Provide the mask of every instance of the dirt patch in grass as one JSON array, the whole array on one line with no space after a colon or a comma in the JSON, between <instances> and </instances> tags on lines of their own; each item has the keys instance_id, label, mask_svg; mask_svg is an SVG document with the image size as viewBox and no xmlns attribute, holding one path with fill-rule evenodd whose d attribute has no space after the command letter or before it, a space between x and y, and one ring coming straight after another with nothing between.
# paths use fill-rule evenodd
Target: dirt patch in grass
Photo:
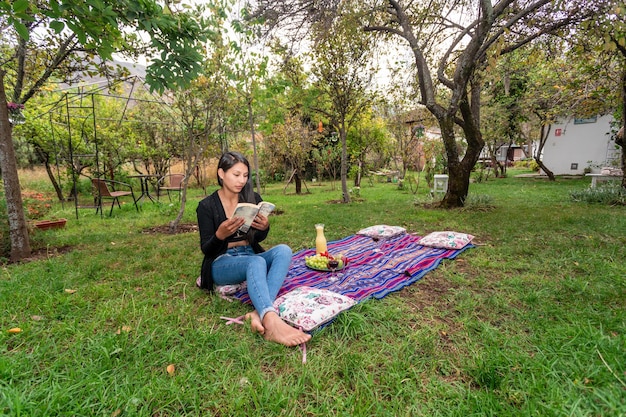
<instances>
[{"instance_id":1,"label":"dirt patch in grass","mask_svg":"<svg viewBox=\"0 0 626 417\"><path fill-rule=\"evenodd\" d=\"M425 276L411 287L407 287L405 291L400 291L396 294L405 300L412 310L416 311L420 311L427 307L437 306L446 303L444 296L453 286L443 277L435 273L432 273Z\"/></svg>"},{"instance_id":2,"label":"dirt patch in grass","mask_svg":"<svg viewBox=\"0 0 626 417\"><path fill-rule=\"evenodd\" d=\"M195 223L180 223L174 232L171 230L169 224L156 226L144 229L141 233L150 234L174 234L191 233L198 232L198 225Z\"/></svg>"},{"instance_id":3,"label":"dirt patch in grass","mask_svg":"<svg viewBox=\"0 0 626 417\"><path fill-rule=\"evenodd\" d=\"M327 201L327 204L344 204L344 202L342 199L338 199L336 200L331 200ZM361 198L356 198L352 197L350 201L353 203L357 203L356 202L360 203L365 201L365 199Z\"/></svg>"},{"instance_id":4,"label":"dirt patch in grass","mask_svg":"<svg viewBox=\"0 0 626 417\"><path fill-rule=\"evenodd\" d=\"M69 252L75 247L67 245L69 246L55 247L50 247L35 249L31 250L31 256L27 258L22 259L16 262L9 261L9 264L16 264L47 259L57 256L65 254Z\"/></svg>"},{"instance_id":5,"label":"dirt patch in grass","mask_svg":"<svg viewBox=\"0 0 626 417\"><path fill-rule=\"evenodd\" d=\"M397 293L401 297L407 299L414 310L418 311L426 307L430 307L438 305L442 308L449 305L445 295L450 291L458 288L458 284L452 282L439 272L435 270L428 273L421 279L414 284ZM453 260L444 260L454 266L456 271L461 274L473 274L465 258L458 257Z\"/></svg>"},{"instance_id":6,"label":"dirt patch in grass","mask_svg":"<svg viewBox=\"0 0 626 417\"><path fill-rule=\"evenodd\" d=\"M63 246L61 247L46 247L33 249L30 256L15 262L7 260L8 264L24 263L52 258L53 257L66 254L75 248L72 246ZM151 234L177 234L198 232L198 227L196 223L183 223L178 226L176 230L172 233L168 224L151 227L143 230L142 233Z\"/></svg>"}]
</instances>

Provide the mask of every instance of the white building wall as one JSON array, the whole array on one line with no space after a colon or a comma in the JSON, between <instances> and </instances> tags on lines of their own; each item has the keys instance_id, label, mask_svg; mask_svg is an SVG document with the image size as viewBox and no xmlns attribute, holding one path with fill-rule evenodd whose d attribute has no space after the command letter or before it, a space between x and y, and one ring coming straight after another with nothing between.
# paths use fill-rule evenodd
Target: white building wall
<instances>
[{"instance_id":1,"label":"white building wall","mask_svg":"<svg viewBox=\"0 0 626 417\"><path fill-rule=\"evenodd\" d=\"M611 124L613 117L609 115L588 119L579 119L569 118L552 125L551 131L543 150L542 159L547 168L551 170L555 175L582 175L587 167L591 168L593 173L599 173L602 166L610 165L608 159L613 155L615 146L611 134Z\"/></svg>"}]
</instances>

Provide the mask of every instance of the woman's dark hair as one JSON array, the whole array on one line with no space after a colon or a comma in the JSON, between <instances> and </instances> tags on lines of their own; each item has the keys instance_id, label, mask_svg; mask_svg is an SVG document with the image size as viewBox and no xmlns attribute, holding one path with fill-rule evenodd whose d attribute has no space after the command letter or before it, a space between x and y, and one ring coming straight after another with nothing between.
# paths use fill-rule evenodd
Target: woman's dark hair
<instances>
[{"instance_id":1,"label":"woman's dark hair","mask_svg":"<svg viewBox=\"0 0 626 417\"><path fill-rule=\"evenodd\" d=\"M221 169L226 172L238 163L242 163L247 166L249 175L246 184L239 194L239 202L246 202L255 203L255 199L251 182L250 165L247 159L240 152L230 151L223 154L219 160L217 170ZM217 177L218 183L222 187L223 182L218 173Z\"/></svg>"}]
</instances>

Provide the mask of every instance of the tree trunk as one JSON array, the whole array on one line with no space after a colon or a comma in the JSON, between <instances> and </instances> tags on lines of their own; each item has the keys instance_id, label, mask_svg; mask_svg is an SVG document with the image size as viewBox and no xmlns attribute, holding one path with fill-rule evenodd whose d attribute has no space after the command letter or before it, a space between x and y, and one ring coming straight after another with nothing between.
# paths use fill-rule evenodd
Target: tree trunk
<instances>
[{"instance_id":1,"label":"tree trunk","mask_svg":"<svg viewBox=\"0 0 626 417\"><path fill-rule=\"evenodd\" d=\"M340 123L340 135L342 147L341 158L341 165L340 172L342 188L342 199L343 203L350 203L350 196L348 191L347 182L347 164L348 166L347 157L347 146L345 122Z\"/></svg>"},{"instance_id":2,"label":"tree trunk","mask_svg":"<svg viewBox=\"0 0 626 417\"><path fill-rule=\"evenodd\" d=\"M24 212L16 160L15 152L12 140L12 127L9 121L6 94L4 88L4 80L5 72L0 69L0 167L4 184L11 246L10 259L15 262L30 256L31 252L28 230Z\"/></svg>"},{"instance_id":3,"label":"tree trunk","mask_svg":"<svg viewBox=\"0 0 626 417\"><path fill-rule=\"evenodd\" d=\"M183 217L186 205L187 192L187 188L189 177L186 177L184 181L183 186L181 192L181 205L177 214L174 220L170 221L168 225L168 229L171 234L175 234L178 228Z\"/></svg>"},{"instance_id":4,"label":"tree trunk","mask_svg":"<svg viewBox=\"0 0 626 417\"><path fill-rule=\"evenodd\" d=\"M184 214L186 206L188 183L197 164L198 156L204 149L202 147L194 153L193 138L191 138L186 162L185 177L182 183L182 188L180 192L180 207L177 215L175 219L169 222L169 232L172 234L176 233Z\"/></svg>"},{"instance_id":5,"label":"tree trunk","mask_svg":"<svg viewBox=\"0 0 626 417\"><path fill-rule=\"evenodd\" d=\"M63 201L64 199L60 185L57 180L53 172L49 162L49 154L43 150L41 146L37 143L33 143L33 148L34 146L35 151L39 157L44 163L45 168L48 176L55 190L57 197L59 201Z\"/></svg>"},{"instance_id":6,"label":"tree trunk","mask_svg":"<svg viewBox=\"0 0 626 417\"><path fill-rule=\"evenodd\" d=\"M354 182L354 186L356 187L360 187L361 184L362 172L363 163L361 158L359 158L358 162L357 160L358 166L357 174L355 177Z\"/></svg>"},{"instance_id":7,"label":"tree trunk","mask_svg":"<svg viewBox=\"0 0 626 417\"><path fill-rule=\"evenodd\" d=\"M302 194L302 179L298 172L297 170L294 176L295 188L297 196Z\"/></svg>"},{"instance_id":8,"label":"tree trunk","mask_svg":"<svg viewBox=\"0 0 626 417\"><path fill-rule=\"evenodd\" d=\"M257 150L255 134L254 115L252 105L252 99L248 98L247 102L248 116L248 120L250 128L253 150L253 157L255 170L256 184L257 193L261 194L261 188L260 181L258 157Z\"/></svg>"},{"instance_id":9,"label":"tree trunk","mask_svg":"<svg viewBox=\"0 0 626 417\"><path fill-rule=\"evenodd\" d=\"M469 179L470 173L466 170L462 168L462 164L451 164L449 167L449 176L448 189L441 203L440 202L441 207L450 208L463 207L469 191Z\"/></svg>"},{"instance_id":10,"label":"tree trunk","mask_svg":"<svg viewBox=\"0 0 626 417\"><path fill-rule=\"evenodd\" d=\"M616 143L622 147L622 188L626 189L626 133L624 130L624 126L626 126L626 62L622 61L623 68L622 73L622 128L620 129L621 135L618 132ZM622 53L626 60L626 53L622 51Z\"/></svg>"},{"instance_id":11,"label":"tree trunk","mask_svg":"<svg viewBox=\"0 0 626 417\"><path fill-rule=\"evenodd\" d=\"M538 165L539 165L540 169L544 171L548 177L550 181L555 181L555 177L553 172L547 168L543 162L540 157L546 142L551 129L552 128L548 125L547 130L545 124L542 124L541 131L541 136L537 150L536 154L535 154L534 158Z\"/></svg>"},{"instance_id":12,"label":"tree trunk","mask_svg":"<svg viewBox=\"0 0 626 417\"><path fill-rule=\"evenodd\" d=\"M495 153L492 153L490 158L492 167L493 169L494 175L496 178L500 177L500 166L499 164L496 156Z\"/></svg>"},{"instance_id":13,"label":"tree trunk","mask_svg":"<svg viewBox=\"0 0 626 417\"><path fill-rule=\"evenodd\" d=\"M469 191L470 176L473 168L478 159L483 146L468 140L468 147L462 161L454 160L452 161L448 160L448 166L449 176L448 189L440 205L446 208L454 208L463 207Z\"/></svg>"},{"instance_id":14,"label":"tree trunk","mask_svg":"<svg viewBox=\"0 0 626 417\"><path fill-rule=\"evenodd\" d=\"M626 191L626 148L622 145L621 160L622 176L622 180L621 185Z\"/></svg>"},{"instance_id":15,"label":"tree trunk","mask_svg":"<svg viewBox=\"0 0 626 417\"><path fill-rule=\"evenodd\" d=\"M54 188L58 198L60 202L64 200L63 192L53 172L48 159L46 159L44 163L47 174Z\"/></svg>"},{"instance_id":16,"label":"tree trunk","mask_svg":"<svg viewBox=\"0 0 626 417\"><path fill-rule=\"evenodd\" d=\"M541 170L545 172L545 173L548 177L550 181L555 181L555 176L553 172L539 159L535 158L535 160L539 166Z\"/></svg>"},{"instance_id":17,"label":"tree trunk","mask_svg":"<svg viewBox=\"0 0 626 417\"><path fill-rule=\"evenodd\" d=\"M440 204L441 207L448 208L454 208L463 207L469 191L469 185L471 172L477 161L484 146L484 141L478 126L479 117L474 114L476 110L472 108L471 104L465 98L460 101L459 109L464 120L463 127L465 138L467 142L467 148L462 159L459 159L458 146L455 137L454 127L457 115L451 110L445 113L439 115L438 120L441 128L441 132L446 152L449 178L448 189Z\"/></svg>"}]
</instances>

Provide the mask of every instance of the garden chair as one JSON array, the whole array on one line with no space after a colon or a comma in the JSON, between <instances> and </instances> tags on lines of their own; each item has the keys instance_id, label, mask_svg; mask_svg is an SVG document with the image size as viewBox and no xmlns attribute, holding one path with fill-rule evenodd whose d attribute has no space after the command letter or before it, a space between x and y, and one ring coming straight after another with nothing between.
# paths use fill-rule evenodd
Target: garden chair
<instances>
[{"instance_id":1,"label":"garden chair","mask_svg":"<svg viewBox=\"0 0 626 417\"><path fill-rule=\"evenodd\" d=\"M115 203L121 208L119 197L131 196L137 211L139 211L132 187L130 184L117 181L96 178L92 178L91 180L94 188L96 207L96 215L99 210L102 214L102 199L110 199L112 202L109 216L111 216ZM124 190L116 190L116 188L124 188Z\"/></svg>"},{"instance_id":2,"label":"garden chair","mask_svg":"<svg viewBox=\"0 0 626 417\"><path fill-rule=\"evenodd\" d=\"M168 197L171 202L170 192L178 192L179 198L183 187L183 183L185 179L185 174L167 174L160 178L157 183L157 199L159 199L162 191L167 192Z\"/></svg>"}]
</instances>

